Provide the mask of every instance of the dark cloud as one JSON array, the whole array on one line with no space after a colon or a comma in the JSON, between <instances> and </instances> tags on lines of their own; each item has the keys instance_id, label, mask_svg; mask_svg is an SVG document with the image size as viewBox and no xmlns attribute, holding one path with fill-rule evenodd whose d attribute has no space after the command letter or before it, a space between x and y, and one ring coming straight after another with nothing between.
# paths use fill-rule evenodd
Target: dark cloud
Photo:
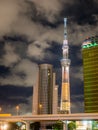
<instances>
[{"instance_id":1,"label":"dark cloud","mask_svg":"<svg viewBox=\"0 0 98 130\"><path fill-rule=\"evenodd\" d=\"M97 0L70 0L72 1L66 0L39 0L24 0L20 1L14 0L0 0L0 19L1 17L0 26L0 84L0 88L1 98L2 104L6 104L10 103L11 105L9 107L11 110L11 106L15 107L16 104L21 103L20 106L26 108L22 113L26 113L28 109L31 113L31 106L30 104L32 100L31 97L32 92L31 87L35 86L38 69L38 65L36 64L43 63L51 63L54 67L54 71L56 71L56 81L59 86L59 92L61 85L61 66L60 61L62 57L62 45L64 37L64 27L63 18L66 17L68 18L67 24L67 28L69 45L69 56L71 60L70 73L71 90L72 98L71 97L72 103L73 111L79 111L77 112L83 111L83 79L82 62L81 45L83 41L86 37L98 34L98 4ZM30 107L25 106L29 103ZM76 107L78 104L79 108ZM60 96L60 91L59 94ZM14 109L13 112L14 114Z\"/></svg>"},{"instance_id":2,"label":"dark cloud","mask_svg":"<svg viewBox=\"0 0 98 130\"><path fill-rule=\"evenodd\" d=\"M0 91L0 101L3 101L3 98L7 99L7 100L10 105L10 102L12 102L16 104L19 104L19 101L21 103L25 102L26 103L27 102L26 97L28 100L28 96L29 97L32 95L33 89L32 87L24 88L20 86L13 86L9 85L11 86L0 86L0 90L3 90L1 91L3 92ZM16 96L16 101L18 98L18 102L14 102L15 98Z\"/></svg>"},{"instance_id":3,"label":"dark cloud","mask_svg":"<svg viewBox=\"0 0 98 130\"><path fill-rule=\"evenodd\" d=\"M0 74L1 78L2 76L6 77L4 76L9 75L10 71L10 68L8 67L6 67L2 65L0 67Z\"/></svg>"},{"instance_id":4,"label":"dark cloud","mask_svg":"<svg viewBox=\"0 0 98 130\"><path fill-rule=\"evenodd\" d=\"M63 17L66 16L70 19L68 20L70 20L77 23L77 24L82 25L88 24L93 25L95 24L95 26L98 22L97 18L96 20L96 15L98 15L98 2L94 0L71 0L73 1L66 4L66 2L64 3L63 1L64 6L63 4L63 9L61 13L61 14ZM67 8L64 8L65 7Z\"/></svg>"},{"instance_id":5,"label":"dark cloud","mask_svg":"<svg viewBox=\"0 0 98 130\"><path fill-rule=\"evenodd\" d=\"M19 86L13 86L9 85L11 86L0 86L0 105L2 108L2 112L6 112L5 111L7 112L15 115L16 113L15 107L18 105L22 108L19 108L22 110L20 110L22 115L23 112L24 114L24 110L25 112L27 108L30 112L31 110L31 105L32 101L30 102L29 103L29 98L31 97L33 92L33 88L31 87L26 88ZM23 108L25 104L26 108ZM6 109L7 106L7 111Z\"/></svg>"},{"instance_id":6,"label":"dark cloud","mask_svg":"<svg viewBox=\"0 0 98 130\"><path fill-rule=\"evenodd\" d=\"M6 35L7 36L3 36L3 44L4 42L2 49L4 52L4 45L8 43L10 43L12 47L13 45L15 48L15 50L14 50L16 54L17 54L21 57L19 58L23 58L26 57L26 53L29 42L25 36L19 35L15 35L13 34L12 36L12 34L8 36ZM4 54L3 52L2 54Z\"/></svg>"},{"instance_id":7,"label":"dark cloud","mask_svg":"<svg viewBox=\"0 0 98 130\"><path fill-rule=\"evenodd\" d=\"M72 45L71 47L70 45L69 55L71 56L69 56L71 59L71 66L78 66L76 67L81 66L82 66L82 57L80 56L81 54L81 46Z\"/></svg>"},{"instance_id":8,"label":"dark cloud","mask_svg":"<svg viewBox=\"0 0 98 130\"><path fill-rule=\"evenodd\" d=\"M84 0L86 1L82 0L79 2L78 10L80 11L77 11L76 15L76 19L79 24L91 24L92 25L97 23L96 18L97 17L93 17L97 14L98 14L98 7L97 9L98 5L98 4L95 3L94 0Z\"/></svg>"},{"instance_id":9,"label":"dark cloud","mask_svg":"<svg viewBox=\"0 0 98 130\"><path fill-rule=\"evenodd\" d=\"M71 94L74 95L79 95L83 94L84 90L83 87L83 81L81 81L80 77L78 78L79 77L74 77L74 74L71 78L70 82L71 86L70 85L71 89ZM78 73L80 72L75 72Z\"/></svg>"}]
</instances>

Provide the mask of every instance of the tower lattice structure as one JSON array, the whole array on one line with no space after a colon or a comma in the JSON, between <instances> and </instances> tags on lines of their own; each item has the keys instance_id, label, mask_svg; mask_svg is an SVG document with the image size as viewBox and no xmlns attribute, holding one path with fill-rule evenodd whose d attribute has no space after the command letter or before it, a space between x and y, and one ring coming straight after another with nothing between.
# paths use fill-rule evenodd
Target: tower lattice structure
<instances>
[{"instance_id":1,"label":"tower lattice structure","mask_svg":"<svg viewBox=\"0 0 98 130\"><path fill-rule=\"evenodd\" d=\"M61 98L60 111L63 113L70 113L70 88L69 77L69 73L70 59L68 57L68 51L69 49L67 37L67 26L66 22L67 24L67 20L68 19L64 18L64 38L62 48L63 54L63 58L61 59L62 73L62 81L61 94Z\"/></svg>"}]
</instances>

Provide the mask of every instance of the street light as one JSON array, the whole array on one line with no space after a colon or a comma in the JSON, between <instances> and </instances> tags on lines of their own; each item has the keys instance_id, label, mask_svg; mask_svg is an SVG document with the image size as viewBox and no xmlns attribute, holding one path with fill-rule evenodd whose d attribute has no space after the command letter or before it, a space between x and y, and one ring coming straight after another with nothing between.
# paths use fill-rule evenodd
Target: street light
<instances>
[{"instance_id":1,"label":"street light","mask_svg":"<svg viewBox=\"0 0 98 130\"><path fill-rule=\"evenodd\" d=\"M2 109L0 106L0 114L2 110Z\"/></svg>"},{"instance_id":2,"label":"street light","mask_svg":"<svg viewBox=\"0 0 98 130\"><path fill-rule=\"evenodd\" d=\"M42 105L42 104L39 104L40 113L41 115Z\"/></svg>"},{"instance_id":3,"label":"street light","mask_svg":"<svg viewBox=\"0 0 98 130\"><path fill-rule=\"evenodd\" d=\"M17 105L16 107L17 115L19 115L19 110L21 108Z\"/></svg>"}]
</instances>

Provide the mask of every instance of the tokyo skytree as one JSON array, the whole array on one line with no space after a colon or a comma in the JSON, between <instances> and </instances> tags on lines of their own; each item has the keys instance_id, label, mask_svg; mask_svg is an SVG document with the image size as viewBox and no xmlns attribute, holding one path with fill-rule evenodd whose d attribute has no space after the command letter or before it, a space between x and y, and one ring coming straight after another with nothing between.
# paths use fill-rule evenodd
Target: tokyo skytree
<instances>
[{"instance_id":1,"label":"tokyo skytree","mask_svg":"<svg viewBox=\"0 0 98 130\"><path fill-rule=\"evenodd\" d=\"M67 37L67 20L68 19L64 18L64 38L62 48L63 58L61 59L62 73L62 79L61 94L61 103L60 101L61 105L60 103L60 109L61 113L70 113L71 112L70 109L70 88L69 77L69 73L70 59L68 57L68 51L69 49Z\"/></svg>"}]
</instances>

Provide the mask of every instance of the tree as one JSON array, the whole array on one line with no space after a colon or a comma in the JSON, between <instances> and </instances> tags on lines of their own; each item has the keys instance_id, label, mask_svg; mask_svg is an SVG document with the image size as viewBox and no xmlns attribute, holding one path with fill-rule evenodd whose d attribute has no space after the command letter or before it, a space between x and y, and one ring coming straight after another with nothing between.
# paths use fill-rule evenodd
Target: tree
<instances>
[{"instance_id":1,"label":"tree","mask_svg":"<svg viewBox=\"0 0 98 130\"><path fill-rule=\"evenodd\" d=\"M75 121L70 121L72 122L68 123L68 130L75 130L76 129L76 125Z\"/></svg>"},{"instance_id":2,"label":"tree","mask_svg":"<svg viewBox=\"0 0 98 130\"><path fill-rule=\"evenodd\" d=\"M52 129L53 127L53 130L63 130L63 125L62 121L58 121L53 125Z\"/></svg>"}]
</instances>

